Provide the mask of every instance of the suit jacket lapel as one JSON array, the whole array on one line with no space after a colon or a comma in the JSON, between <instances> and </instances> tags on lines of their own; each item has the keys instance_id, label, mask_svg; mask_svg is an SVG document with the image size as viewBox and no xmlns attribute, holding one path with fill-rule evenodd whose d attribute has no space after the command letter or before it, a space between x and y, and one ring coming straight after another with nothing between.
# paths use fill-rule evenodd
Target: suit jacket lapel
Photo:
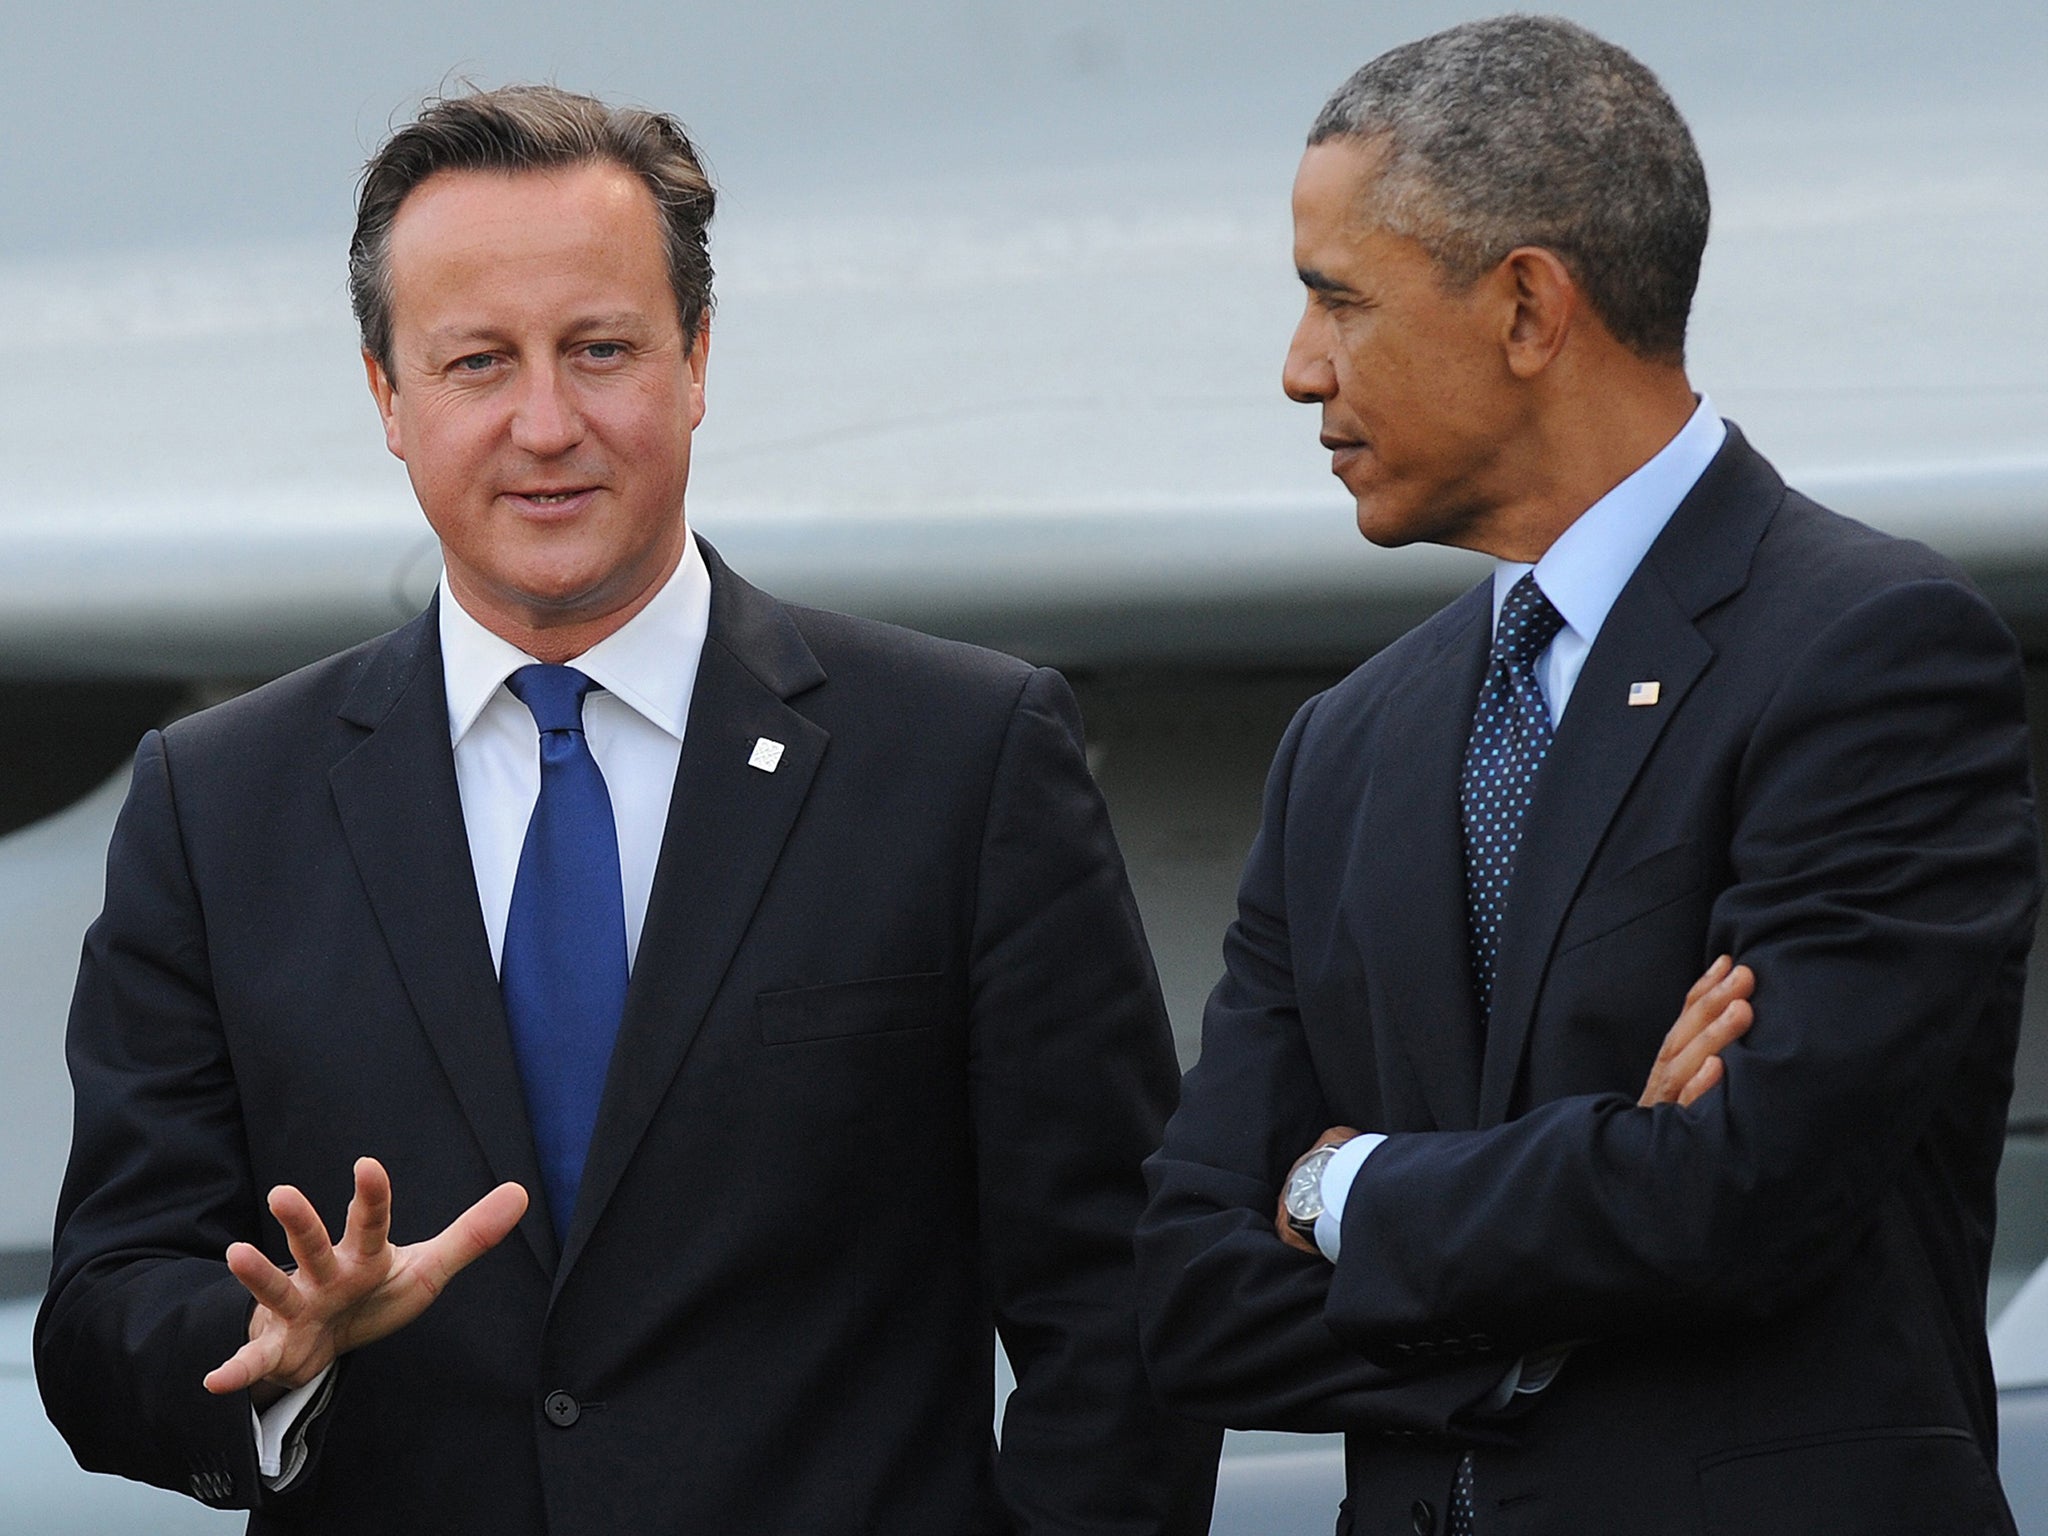
<instances>
[{"instance_id":1,"label":"suit jacket lapel","mask_svg":"<svg viewBox=\"0 0 2048 1536\"><path fill-rule=\"evenodd\" d=\"M495 1177L538 1190L539 1171L475 888L454 768L438 643L437 606L393 635L373 656L340 714L370 731L362 743L330 769L330 784L354 863L411 1003ZM521 1223L522 1234L543 1268L552 1271L557 1257L554 1234L535 1203Z\"/></svg>"},{"instance_id":2,"label":"suit jacket lapel","mask_svg":"<svg viewBox=\"0 0 2048 1536\"><path fill-rule=\"evenodd\" d=\"M1501 933L1493 1005L1489 1013L1479 1124L1498 1125L1507 1115L1541 979L1566 913L1611 821L1663 729L1711 658L1710 648L1658 584L1633 582L1600 630L1544 763L1518 851ZM1625 700L1629 683L1652 680L1661 684L1656 706L1630 707Z\"/></svg>"},{"instance_id":3,"label":"suit jacket lapel","mask_svg":"<svg viewBox=\"0 0 2048 1536\"><path fill-rule=\"evenodd\" d=\"M1388 699L1379 732L1393 745L1379 755L1397 770L1375 774L1359 826L1348 905L1352 931L1362 950L1373 1015L1400 1041L1438 1128L1465 1129L1475 1124L1481 1032L1471 981L1465 906L1459 784L1471 717L1490 642L1490 584L1481 584L1446 614L1450 629L1439 649ZM1449 870L1448 879L1414 878L1411 872Z\"/></svg>"},{"instance_id":4,"label":"suit jacket lapel","mask_svg":"<svg viewBox=\"0 0 2048 1536\"><path fill-rule=\"evenodd\" d=\"M1611 609L1579 677L1540 775L1519 850L1502 932L1484 1056L1479 1111L1480 1126L1500 1124L1509 1113L1541 985L1566 914L1613 819L1657 741L1715 654L1694 620L1742 587L1758 541L1784 494L1783 484L1731 424L1727 442L1673 516ZM1653 706L1629 706L1629 684L1656 680L1660 698Z\"/></svg>"},{"instance_id":5,"label":"suit jacket lapel","mask_svg":"<svg viewBox=\"0 0 2048 1536\"><path fill-rule=\"evenodd\" d=\"M713 583L710 626L699 667L650 904L574 1218L565 1239L556 1289L573 1266L689 1051L752 917L826 749L829 735L784 702L823 681L824 673L788 614L771 598L741 580L700 540ZM784 748L773 773L749 766L750 753L762 737Z\"/></svg>"}]
</instances>

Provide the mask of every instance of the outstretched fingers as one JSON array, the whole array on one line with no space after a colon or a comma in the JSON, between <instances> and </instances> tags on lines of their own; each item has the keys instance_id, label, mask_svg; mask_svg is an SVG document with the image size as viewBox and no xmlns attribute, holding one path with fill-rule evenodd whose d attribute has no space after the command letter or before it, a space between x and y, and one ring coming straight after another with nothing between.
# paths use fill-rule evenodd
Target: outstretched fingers
<instances>
[{"instance_id":1,"label":"outstretched fingers","mask_svg":"<svg viewBox=\"0 0 2048 1536\"><path fill-rule=\"evenodd\" d=\"M206 1374L202 1383L208 1392L217 1395L228 1395L251 1387L278 1369L282 1362L282 1348L275 1336L266 1336L248 1341L226 1361Z\"/></svg>"},{"instance_id":2,"label":"outstretched fingers","mask_svg":"<svg viewBox=\"0 0 2048 1536\"><path fill-rule=\"evenodd\" d=\"M528 1207L528 1194L521 1185L509 1181L494 1188L457 1217L442 1232L412 1248L418 1279L436 1296L452 1277L505 1239L516 1226Z\"/></svg>"},{"instance_id":3,"label":"outstretched fingers","mask_svg":"<svg viewBox=\"0 0 2048 1536\"><path fill-rule=\"evenodd\" d=\"M285 1320L296 1318L305 1309L305 1299L291 1276L277 1266L259 1249L248 1243L236 1242L226 1251L226 1262L230 1271L258 1303Z\"/></svg>"},{"instance_id":4,"label":"outstretched fingers","mask_svg":"<svg viewBox=\"0 0 2048 1536\"><path fill-rule=\"evenodd\" d=\"M434 1301L455 1274L503 1240L525 1213L529 1199L521 1186L507 1182L485 1195L433 1239L402 1247L389 1242L393 1192L386 1170L372 1157L355 1162L353 1194L340 1244L333 1243L319 1213L298 1189L282 1184L272 1190L267 1204L283 1229L297 1269L290 1274L252 1244L236 1243L227 1250L227 1267L258 1304L250 1318L249 1341L203 1379L208 1391L224 1395L266 1383L283 1388L303 1384L340 1354L402 1328Z\"/></svg>"},{"instance_id":5,"label":"outstretched fingers","mask_svg":"<svg viewBox=\"0 0 2048 1536\"><path fill-rule=\"evenodd\" d=\"M365 1156L354 1163L354 1191L348 1210L343 1241L356 1257L365 1260L379 1259L388 1247L392 1202L391 1186L388 1174L377 1159Z\"/></svg>"},{"instance_id":6,"label":"outstretched fingers","mask_svg":"<svg viewBox=\"0 0 2048 1536\"><path fill-rule=\"evenodd\" d=\"M231 1245L225 1255L229 1270L261 1307L286 1322L303 1316L308 1302L292 1278L253 1245L239 1242ZM283 1354L282 1334L274 1329L257 1330L252 1317L252 1337L231 1356L202 1379L208 1392L224 1396L248 1388L280 1368Z\"/></svg>"},{"instance_id":7,"label":"outstretched fingers","mask_svg":"<svg viewBox=\"0 0 2048 1536\"><path fill-rule=\"evenodd\" d=\"M297 1269L317 1285L331 1284L339 1272L330 1236L317 1211L301 1191L291 1185L279 1185L271 1190L268 1200L269 1209L282 1228Z\"/></svg>"}]
</instances>

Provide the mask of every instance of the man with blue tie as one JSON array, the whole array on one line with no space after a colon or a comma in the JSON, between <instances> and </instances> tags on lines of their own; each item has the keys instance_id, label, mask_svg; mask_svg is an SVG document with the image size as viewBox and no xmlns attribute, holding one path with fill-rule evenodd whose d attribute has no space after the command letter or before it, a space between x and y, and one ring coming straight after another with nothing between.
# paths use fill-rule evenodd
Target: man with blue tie
<instances>
[{"instance_id":1,"label":"man with blue tie","mask_svg":"<svg viewBox=\"0 0 2048 1536\"><path fill-rule=\"evenodd\" d=\"M1833 515L1792 490L1688 382L1683 339L1709 220L1705 175L1687 128L1653 75L1624 51L1561 19L1512 16L1455 27L1369 62L1323 108L1294 182L1295 259L1308 299L1283 371L1288 394L1321 410L1322 439L1370 540L1470 547L1496 557L1491 578L1302 708L1279 747L1196 1065L1158 1157L1139 1243L1149 1364L1170 1404L1222 1424L1345 1432L1349 1491L1339 1533L1657 1533L2006 1532L1984 1314L1996 1169L2040 878L2017 647L1982 598L1940 557Z\"/></svg>"},{"instance_id":2,"label":"man with blue tie","mask_svg":"<svg viewBox=\"0 0 2048 1536\"><path fill-rule=\"evenodd\" d=\"M543 87L514 87L438 101L380 150L365 174L350 269L371 391L445 557L435 605L397 631L147 737L110 851L107 906L88 934L68 1040L78 1113L36 1363L47 1406L82 1462L250 1510L252 1531L541 1533L1196 1532L1206 1528L1217 1436L1157 1409L1138 1355L1131 1233L1176 1079L1171 1040L1135 911L1063 681L1009 658L775 600L735 576L686 525L682 502L708 362L712 188L674 120ZM998 1331L1017 1372L998 1447L990 1431Z\"/></svg>"}]
</instances>

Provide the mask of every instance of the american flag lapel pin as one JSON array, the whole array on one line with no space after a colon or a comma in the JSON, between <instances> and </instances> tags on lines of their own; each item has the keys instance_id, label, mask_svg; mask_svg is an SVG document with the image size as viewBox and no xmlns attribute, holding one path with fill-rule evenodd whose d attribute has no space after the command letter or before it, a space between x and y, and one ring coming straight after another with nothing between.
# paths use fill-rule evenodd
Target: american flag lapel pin
<instances>
[{"instance_id":1,"label":"american flag lapel pin","mask_svg":"<svg viewBox=\"0 0 2048 1536\"><path fill-rule=\"evenodd\" d=\"M775 772L785 751L784 744L764 737L756 739L748 760L749 766L767 773Z\"/></svg>"},{"instance_id":2,"label":"american flag lapel pin","mask_svg":"<svg viewBox=\"0 0 2048 1536\"><path fill-rule=\"evenodd\" d=\"M1652 680L1631 683L1628 691L1627 702L1630 707L1643 707L1656 705L1659 701L1661 692L1661 682Z\"/></svg>"}]
</instances>

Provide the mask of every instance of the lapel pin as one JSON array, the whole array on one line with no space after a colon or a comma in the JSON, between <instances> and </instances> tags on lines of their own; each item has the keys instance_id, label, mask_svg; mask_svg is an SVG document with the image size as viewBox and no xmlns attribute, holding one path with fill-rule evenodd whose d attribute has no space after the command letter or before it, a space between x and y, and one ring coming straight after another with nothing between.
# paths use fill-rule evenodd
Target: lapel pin
<instances>
[{"instance_id":1,"label":"lapel pin","mask_svg":"<svg viewBox=\"0 0 2048 1536\"><path fill-rule=\"evenodd\" d=\"M757 739L748 760L749 766L767 773L775 772L786 749L782 743L763 737Z\"/></svg>"},{"instance_id":2,"label":"lapel pin","mask_svg":"<svg viewBox=\"0 0 2048 1536\"><path fill-rule=\"evenodd\" d=\"M1627 699L1628 706L1634 707L1653 706L1659 702L1661 691L1661 684L1657 681L1638 681L1630 684Z\"/></svg>"}]
</instances>

